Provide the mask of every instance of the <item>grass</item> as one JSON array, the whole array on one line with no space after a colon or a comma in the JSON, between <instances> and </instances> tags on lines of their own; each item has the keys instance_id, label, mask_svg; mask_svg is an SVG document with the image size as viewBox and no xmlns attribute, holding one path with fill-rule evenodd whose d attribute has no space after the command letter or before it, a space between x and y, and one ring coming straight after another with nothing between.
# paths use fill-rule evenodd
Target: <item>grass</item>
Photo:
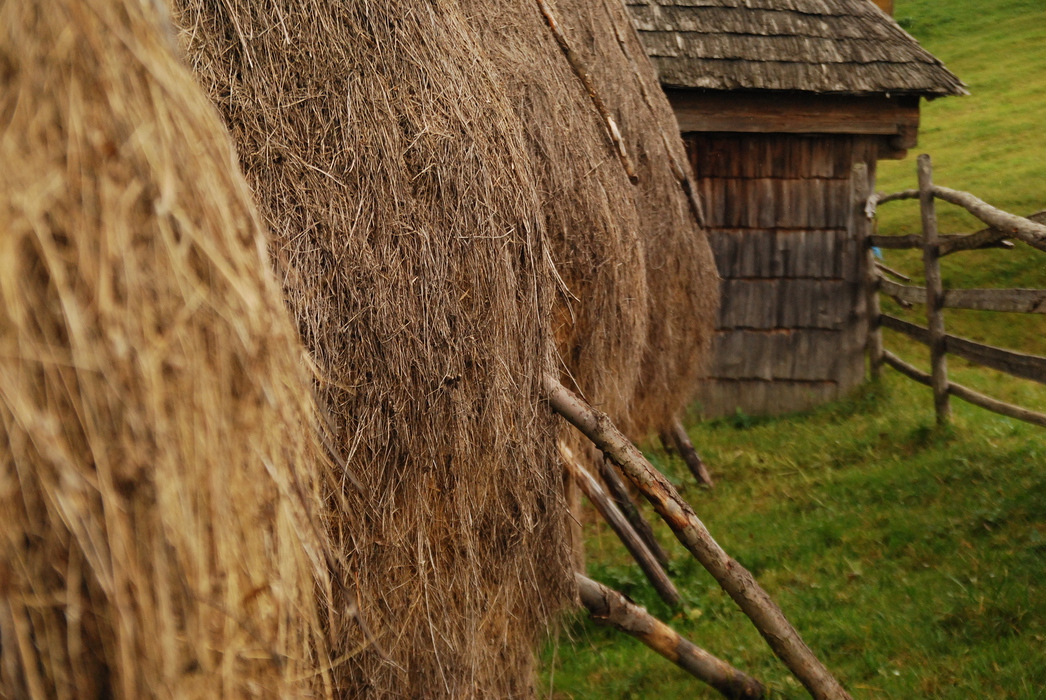
<instances>
[{"instance_id":1,"label":"grass","mask_svg":"<svg viewBox=\"0 0 1046 700\"><path fill-rule=\"evenodd\" d=\"M1039 698L1046 687L1046 491L1046 445L1041 430L956 402L955 429L943 433L932 428L932 403L927 391L893 373L851 399L807 414L767 420L742 416L697 425L690 431L719 480L714 494L693 486L681 463L654 452L650 456L682 489L723 547L756 575L823 660L859 698ZM613 536L600 522L586 523L590 575L630 595L695 642L768 683L775 698L806 698L733 603L663 529L662 541L673 545L674 578L686 602L681 610L671 611L659 600ZM547 656L545 682L554 686L554 698L718 697L632 639L578 617Z\"/></svg>"},{"instance_id":2,"label":"grass","mask_svg":"<svg viewBox=\"0 0 1046 700\"><path fill-rule=\"evenodd\" d=\"M690 432L719 480L714 494L696 488L679 462L653 450L649 456L678 485L724 548L753 571L815 650L857 698L1046 698L1046 432L953 400L955 419L950 431L935 430L930 391L886 369L882 381L866 385L854 398L804 414L768 419L744 416L693 425ZM1046 4L1039 0L898 0L895 14L901 24L968 84L972 95L924 104L919 150L933 155L937 183L967 191L1018 215L1046 208L1046 40ZM673 547L673 577L686 601L679 611L664 607L605 525L585 523L589 575L625 592L701 646L765 681L774 698L807 698L737 608L662 527L661 541ZM709 698L720 697L635 641L578 616L546 651L542 681L545 694L555 698ZM1020 245L1016 251L984 251L951 256L942 267L946 287L1046 287L1046 256ZM948 332L1006 347L1046 355L1046 317L949 310ZM1046 411L1045 388L950 359L951 378L988 394ZM893 203L880 209L880 233L899 234L918 231L918 209L913 203ZM914 157L880 164L878 190L891 191L916 186ZM981 226L957 208L940 202L941 232L968 232ZM926 370L925 349L889 332L886 346ZM917 254L887 251L887 263L921 281L921 262ZM887 299L883 310L919 322L920 312L902 310Z\"/></svg>"}]
</instances>

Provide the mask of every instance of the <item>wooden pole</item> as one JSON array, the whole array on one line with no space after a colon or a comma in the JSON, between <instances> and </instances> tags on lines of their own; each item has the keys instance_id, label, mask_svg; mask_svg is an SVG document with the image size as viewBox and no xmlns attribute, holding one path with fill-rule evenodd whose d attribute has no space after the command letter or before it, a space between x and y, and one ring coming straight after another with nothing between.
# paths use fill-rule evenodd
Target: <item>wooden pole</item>
<instances>
[{"instance_id":1,"label":"wooden pole","mask_svg":"<svg viewBox=\"0 0 1046 700\"><path fill-rule=\"evenodd\" d=\"M607 495L598 482L579 462L568 447L560 443L559 448L564 464L572 477L592 504L617 535L644 573L661 598L669 605L675 607L681 603L681 598L677 590L653 554L618 508Z\"/></svg>"},{"instance_id":2,"label":"wooden pole","mask_svg":"<svg viewBox=\"0 0 1046 700\"><path fill-rule=\"evenodd\" d=\"M726 697L735 700L764 698L765 689L760 682L698 647L652 616L644 609L629 601L624 595L580 574L575 574L582 603L595 621L608 625L633 636L701 681L713 687Z\"/></svg>"},{"instance_id":3,"label":"wooden pole","mask_svg":"<svg viewBox=\"0 0 1046 700\"><path fill-rule=\"evenodd\" d=\"M632 161L627 151L622 134L605 103L596 89L591 76L569 43L551 8L545 0L536 0L539 9L566 59L592 101L593 105L603 120L608 136L613 144L627 177L632 184L637 184L639 179Z\"/></svg>"},{"instance_id":4,"label":"wooden pole","mask_svg":"<svg viewBox=\"0 0 1046 700\"><path fill-rule=\"evenodd\" d=\"M714 488L714 483L702 459L694 447L684 427L679 419L675 418L669 428L661 434L662 444L667 448L674 449L686 464L697 482L710 488Z\"/></svg>"},{"instance_id":5,"label":"wooden pole","mask_svg":"<svg viewBox=\"0 0 1046 700\"><path fill-rule=\"evenodd\" d=\"M544 388L551 408L586 435L603 453L614 461L652 504L680 541L710 573L750 619L772 649L816 700L852 700L850 696L807 646L776 604L748 571L724 552L689 505L680 496L670 482L648 462L642 454L614 425L608 416L593 408L567 389L553 376L545 375Z\"/></svg>"},{"instance_id":6,"label":"wooden pole","mask_svg":"<svg viewBox=\"0 0 1046 700\"><path fill-rule=\"evenodd\" d=\"M870 231L870 219L866 213L867 204L871 191L867 164L862 162L854 165L852 175L854 198L852 204L852 213L854 229L858 245L865 250L865 286L867 317L867 347L871 376L875 379L880 378L883 361L883 342L879 319L881 312L879 293L879 278L875 257L871 247L868 243Z\"/></svg>"},{"instance_id":7,"label":"wooden pole","mask_svg":"<svg viewBox=\"0 0 1046 700\"><path fill-rule=\"evenodd\" d=\"M942 426L948 424L950 417L946 352L946 337L943 312L943 288L939 260L939 245L932 176L932 164L929 155L923 154L918 157L919 195L923 234L923 255L926 285L926 310L930 335L931 371L937 424Z\"/></svg>"},{"instance_id":8,"label":"wooden pole","mask_svg":"<svg viewBox=\"0 0 1046 700\"><path fill-rule=\"evenodd\" d=\"M644 541L654 556L662 566L667 566L669 562L668 556L658 541L649 522L643 516L617 471L611 459L602 458L601 463L600 475L612 498L633 528Z\"/></svg>"}]
</instances>

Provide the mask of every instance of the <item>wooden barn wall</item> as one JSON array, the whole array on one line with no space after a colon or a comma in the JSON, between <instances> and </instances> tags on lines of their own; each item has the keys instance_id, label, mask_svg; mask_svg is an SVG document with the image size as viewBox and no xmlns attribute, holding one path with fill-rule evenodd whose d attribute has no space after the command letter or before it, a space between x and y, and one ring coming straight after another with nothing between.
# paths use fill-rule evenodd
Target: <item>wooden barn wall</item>
<instances>
[{"instance_id":1,"label":"wooden barn wall","mask_svg":"<svg viewBox=\"0 0 1046 700\"><path fill-rule=\"evenodd\" d=\"M866 321L859 283L863 274L863 242L857 240L851 222L852 164L867 161L873 180L877 146L876 136L727 133L691 133L684 136L705 207L706 220L722 283L722 300L709 379L701 395L702 412L709 418L738 410L754 415L804 410L843 395L863 380Z\"/></svg>"}]
</instances>

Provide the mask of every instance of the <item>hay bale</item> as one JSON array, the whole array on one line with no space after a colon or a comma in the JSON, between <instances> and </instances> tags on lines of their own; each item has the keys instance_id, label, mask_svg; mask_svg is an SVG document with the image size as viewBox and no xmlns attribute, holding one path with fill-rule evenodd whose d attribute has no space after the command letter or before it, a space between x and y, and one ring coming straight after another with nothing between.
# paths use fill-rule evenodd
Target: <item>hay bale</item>
<instances>
[{"instance_id":1,"label":"hay bale","mask_svg":"<svg viewBox=\"0 0 1046 700\"><path fill-rule=\"evenodd\" d=\"M492 20L459 6L406 2L229 2L222 5L186 0L175 5L189 60L229 125L249 180L277 239L272 250L303 337L316 359L319 386L335 423L336 443L363 486L346 490L340 517L348 529L344 543L365 617L388 657L368 648L338 667L344 691L398 697L521 697L532 693L534 646L573 592L563 526L564 512L552 437L555 419L540 402L540 378L555 352L547 324L552 292L540 187L523 123L507 96L496 66L476 43L475 23ZM346 638L347 652L363 640Z\"/></svg>"},{"instance_id":2,"label":"hay bale","mask_svg":"<svg viewBox=\"0 0 1046 700\"><path fill-rule=\"evenodd\" d=\"M603 143L600 187L609 194L620 224L635 234L643 280L620 286L610 279L612 264L622 265L623 257L589 259L575 251L593 255L592 225L552 226L552 231L566 230L566 238L559 242L566 269L590 326L579 324L575 343L587 349L580 356L569 346L559 345L564 356L577 358L567 366L590 401L597 403L635 440L666 427L693 400L711 342L718 303L719 283L711 250L675 175L676 168L689 168L672 109L662 91L655 70L639 42L624 4L603 0L559 0L554 10L569 44L590 77L593 87L610 109L635 170L636 184L630 184L604 133L593 135ZM622 328L625 305L633 299L646 323L634 331ZM545 206L560 219L577 203L551 199ZM611 337L628 343L631 352L613 352L605 347ZM614 374L617 386L601 386L599 374ZM524 67L520 81L533 80ZM568 157L555 159L554 167L561 167ZM527 120L541 121L541 114L531 114ZM489 36L490 44L500 43L497 36ZM605 396L607 389L618 394L613 398ZM576 79L572 92L579 93Z\"/></svg>"},{"instance_id":3,"label":"hay bale","mask_svg":"<svg viewBox=\"0 0 1046 700\"><path fill-rule=\"evenodd\" d=\"M317 360L319 383L336 425L338 446L364 486L345 493L346 544L364 612L389 656L366 650L339 667L344 686L387 696L517 697L531 693L532 647L573 587L565 541L559 467L553 448L557 427L541 402L540 376L549 367L562 367L590 399L621 420L633 419L632 408L666 385L676 397L694 372L689 364L680 378L656 369L663 347L703 348L678 309L693 301L693 290L656 302L653 323L647 289L662 270L647 266L648 253L660 261L677 241L707 265L694 285L708 289L712 261L675 182L669 185L660 131L643 132L671 118L666 104L654 109L630 102L622 119L648 182L636 189L621 169L600 119L533 3L269 0L265 2L176 0L174 13L189 60L234 135L245 172L277 239L272 251L302 335ZM631 37L627 16L615 10L599 20L577 5L563 5L565 23L593 39L592 58L625 65L613 29ZM664 238L661 253L643 241L658 235ZM657 348L647 353L651 332L659 335ZM627 82L613 94L630 94L636 87ZM639 78L656 89L650 69ZM646 370L652 389L638 387Z\"/></svg>"},{"instance_id":4,"label":"hay bale","mask_svg":"<svg viewBox=\"0 0 1046 700\"><path fill-rule=\"evenodd\" d=\"M309 516L318 512L321 467L310 428L313 410L297 337L265 258L265 237L222 125L205 97L174 55L170 34L159 24L153 4L135 0L41 0L0 4L0 369L0 695L17 698L300 697L328 694L324 626L335 620L326 607L326 540Z\"/></svg>"}]
</instances>

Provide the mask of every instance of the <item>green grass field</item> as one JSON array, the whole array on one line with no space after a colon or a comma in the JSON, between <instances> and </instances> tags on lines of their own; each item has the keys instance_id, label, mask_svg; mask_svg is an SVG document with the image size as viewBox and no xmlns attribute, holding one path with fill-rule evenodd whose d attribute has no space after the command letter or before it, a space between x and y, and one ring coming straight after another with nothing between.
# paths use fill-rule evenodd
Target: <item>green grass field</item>
<instances>
[{"instance_id":1,"label":"green grass field","mask_svg":"<svg viewBox=\"0 0 1046 700\"><path fill-rule=\"evenodd\" d=\"M885 368L883 380L846 401L804 414L764 420L743 416L692 425L690 432L719 481L714 493L695 487L682 464L652 449L650 457L674 480L725 549L753 571L814 649L857 698L1046 698L1046 431L953 400L954 424L948 432L935 429L930 391ZM915 153L928 152L934 157L936 181L1022 215L1046 207L1046 6L1043 0L898 0L895 15L904 26L969 85L972 95L924 104L920 146L907 160L880 164L878 190L891 191L915 186ZM628 594L703 647L765 681L775 699L808 697L770 652L749 622L712 580L662 528L662 542L673 546L674 578L686 602L675 612L661 604L612 534L598 522L585 523L590 575ZM543 695L556 698L711 698L720 697L635 641L578 616L546 650L540 683ZM1046 255L1019 245L1015 251L985 251L946 258L945 284L952 287L1046 287ZM953 311L947 316L948 331L994 344L1046 355L1046 318ZM1046 411L1046 390L950 359L950 373L955 380L994 395ZM912 203L893 203L881 209L880 233L916 232L919 212ZM974 220L941 202L942 232L968 232L981 227ZM885 345L926 369L925 349L888 333ZM887 251L887 263L921 279L919 256ZM886 311L917 320L919 316L887 302Z\"/></svg>"}]
</instances>

